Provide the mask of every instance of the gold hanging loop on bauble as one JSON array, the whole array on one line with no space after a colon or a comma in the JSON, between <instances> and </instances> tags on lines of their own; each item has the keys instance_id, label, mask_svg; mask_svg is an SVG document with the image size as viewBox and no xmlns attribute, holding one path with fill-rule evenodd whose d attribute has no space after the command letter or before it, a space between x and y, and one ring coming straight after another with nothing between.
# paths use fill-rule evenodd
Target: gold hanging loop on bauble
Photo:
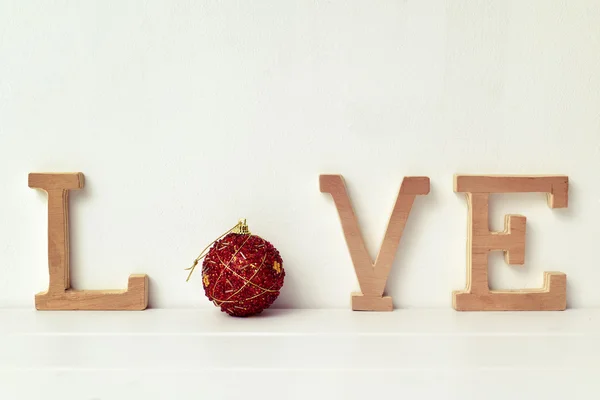
<instances>
[{"instance_id":1,"label":"gold hanging loop on bauble","mask_svg":"<svg viewBox=\"0 0 600 400\"><path fill-rule=\"evenodd\" d=\"M192 266L184 270L189 270L190 272L186 280L187 283L199 262L202 259L207 255L210 248L213 244L225 236L230 233L245 234L250 235L251 233L246 222L246 219L240 219L237 224L215 239L209 244L205 247L199 255L194 261Z\"/></svg>"}]
</instances>

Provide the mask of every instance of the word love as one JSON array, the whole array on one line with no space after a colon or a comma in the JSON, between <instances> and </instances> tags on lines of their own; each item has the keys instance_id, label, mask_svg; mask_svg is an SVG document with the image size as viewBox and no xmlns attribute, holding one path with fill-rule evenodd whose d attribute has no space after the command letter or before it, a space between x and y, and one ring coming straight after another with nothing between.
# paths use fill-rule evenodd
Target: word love
<instances>
[{"instance_id":1,"label":"word love","mask_svg":"<svg viewBox=\"0 0 600 400\"><path fill-rule=\"evenodd\" d=\"M489 176L455 175L454 192L466 193L469 208L468 227L467 283L465 290L453 292L453 307L458 311L497 310L528 311L561 310L566 309L566 274L559 272L544 272L544 287L537 289L505 290L490 290L488 280L488 254L492 251L504 251L507 264L524 265L525 247L526 216L506 214L504 232L489 231L489 194L494 193L513 193L536 192L547 193L549 208L566 208L568 204L568 176ZM374 263L368 255L343 179L342 175L320 175L320 190L332 196L339 215L345 238L359 283L361 292L352 294L352 310L389 311L393 309L391 297L383 296L386 282L413 203L417 195L428 195L430 188L429 177L405 177L401 185L382 244Z\"/></svg>"},{"instance_id":2,"label":"word love","mask_svg":"<svg viewBox=\"0 0 600 400\"><path fill-rule=\"evenodd\" d=\"M466 289L453 292L453 306L458 311L477 310L564 310L566 306L566 274L559 272L545 272L544 287L536 289L497 291L488 289L488 252L504 250L507 264L524 264L526 217L518 215L507 215L503 232L490 232L488 224L489 194L494 193L544 192L548 194L548 203L551 208L565 208L568 204L568 176L482 176L456 175L454 185L454 191L466 193L469 211L467 274ZM48 195L48 237L49 285L48 290L35 296L35 307L40 310L144 310L148 303L148 277L144 274L130 275L127 290L75 290L70 287L69 254L68 194L70 190L83 189L84 178L82 173L30 173L28 186L46 191ZM393 309L391 297L383 296L386 282L416 195L428 195L430 188L429 177L406 177L402 182L377 259L373 263L368 254L343 179L342 175L320 175L320 191L331 194L338 212L347 244L359 283L361 292L351 294L352 310L389 311Z\"/></svg>"}]
</instances>

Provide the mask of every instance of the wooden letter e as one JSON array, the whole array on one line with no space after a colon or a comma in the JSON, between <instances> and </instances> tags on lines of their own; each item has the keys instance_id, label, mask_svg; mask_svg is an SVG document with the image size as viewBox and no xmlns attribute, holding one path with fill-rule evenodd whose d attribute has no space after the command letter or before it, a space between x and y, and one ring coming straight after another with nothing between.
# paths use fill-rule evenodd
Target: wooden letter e
<instances>
[{"instance_id":1,"label":"wooden letter e","mask_svg":"<svg viewBox=\"0 0 600 400\"><path fill-rule=\"evenodd\" d=\"M536 289L502 290L490 290L488 280L488 256L491 251L504 251L506 264L521 265L525 263L525 249L526 217L519 215L505 215L505 230L498 232L489 230L489 196L494 193L513 193L536 192L547 193L549 208L566 208L568 204L568 176L499 176L455 175L454 192L466 192L469 209L467 267L467 284L464 290L453 292L453 307L459 311L537 311L564 310L566 306L566 275L561 272L544 272L544 287Z\"/></svg>"}]
</instances>

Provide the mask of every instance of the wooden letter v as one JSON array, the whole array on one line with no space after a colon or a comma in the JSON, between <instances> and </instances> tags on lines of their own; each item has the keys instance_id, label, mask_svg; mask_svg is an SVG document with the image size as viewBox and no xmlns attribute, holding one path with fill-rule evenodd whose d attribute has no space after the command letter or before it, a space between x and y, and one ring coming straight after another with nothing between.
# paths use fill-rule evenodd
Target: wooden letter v
<instances>
[{"instance_id":1,"label":"wooden letter v","mask_svg":"<svg viewBox=\"0 0 600 400\"><path fill-rule=\"evenodd\" d=\"M360 286L361 293L352 293L352 309L364 311L389 311L393 310L392 298L388 296L383 297L385 286L407 220L416 195L427 195L430 190L430 181L428 177L405 177L400 188L377 259L373 263L366 249L357 220L350 201L342 175L320 175L320 191L324 193L330 193L337 208L345 238Z\"/></svg>"}]
</instances>

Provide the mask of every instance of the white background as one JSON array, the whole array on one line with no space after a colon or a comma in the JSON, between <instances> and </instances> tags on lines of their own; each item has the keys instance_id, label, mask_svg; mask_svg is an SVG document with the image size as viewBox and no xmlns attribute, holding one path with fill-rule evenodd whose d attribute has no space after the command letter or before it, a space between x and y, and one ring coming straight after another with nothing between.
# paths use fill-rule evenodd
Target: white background
<instances>
[{"instance_id":1,"label":"white background","mask_svg":"<svg viewBox=\"0 0 600 400\"><path fill-rule=\"evenodd\" d=\"M283 254L287 276L277 308L348 308L350 293L358 287L331 196L319 192L318 175L338 172L345 177L370 253L376 255L401 181L406 174L431 177L431 194L416 200L386 288L396 307L451 307L451 291L465 286L466 202L451 190L453 173L567 174L571 180L569 209L549 210L542 194L494 195L491 226L502 230L503 213L522 213L528 217L526 266L506 267L500 254L494 254L490 267L493 288L541 286L543 270L558 270L568 274L568 305L576 308L600 306L600 269L596 258L600 228L600 1L357 1L29 1L5 0L0 3L0 307L33 308L33 295L47 286L46 195L27 187L28 172L83 171L87 186L71 196L72 280L76 288L125 288L128 273L149 274L151 307L214 307L203 296L199 274L186 284L184 270L207 243L245 216L253 232L271 241Z\"/></svg>"}]
</instances>

